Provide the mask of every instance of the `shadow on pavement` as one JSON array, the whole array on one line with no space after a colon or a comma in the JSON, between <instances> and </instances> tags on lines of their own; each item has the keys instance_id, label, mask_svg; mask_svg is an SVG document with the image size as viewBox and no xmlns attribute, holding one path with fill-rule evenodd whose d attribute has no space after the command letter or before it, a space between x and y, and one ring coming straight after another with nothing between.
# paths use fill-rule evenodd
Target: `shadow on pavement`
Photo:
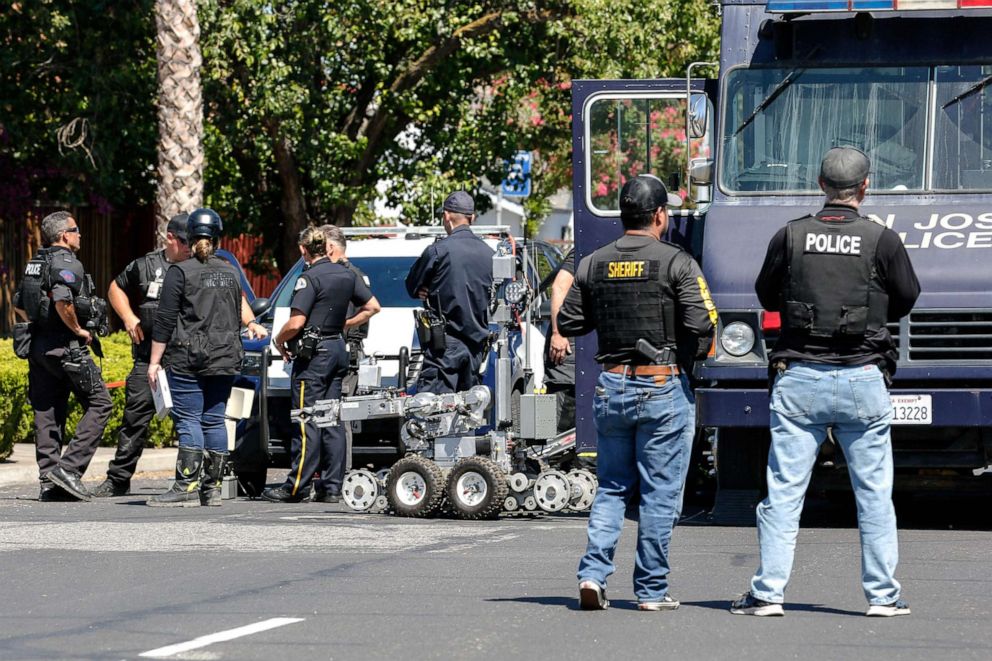
<instances>
[{"instance_id":1,"label":"shadow on pavement","mask_svg":"<svg viewBox=\"0 0 992 661\"><path fill-rule=\"evenodd\" d=\"M798 603L785 603L784 608L787 615L790 611L809 612L862 617L864 616L863 612L839 609L823 606L818 604ZM697 601L683 601L681 606L689 606L722 611L729 612L731 600L725 600Z\"/></svg>"}]
</instances>

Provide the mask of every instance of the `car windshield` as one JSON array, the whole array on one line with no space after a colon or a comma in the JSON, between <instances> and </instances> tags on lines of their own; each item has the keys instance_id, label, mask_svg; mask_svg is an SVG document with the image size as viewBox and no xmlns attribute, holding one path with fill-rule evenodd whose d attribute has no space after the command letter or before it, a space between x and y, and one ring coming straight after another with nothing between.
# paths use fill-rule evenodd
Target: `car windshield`
<instances>
[{"instance_id":1,"label":"car windshield","mask_svg":"<svg viewBox=\"0 0 992 661\"><path fill-rule=\"evenodd\" d=\"M872 192L923 190L926 184L925 155L930 68L925 67L736 69L728 74L722 148L721 186L728 192L772 192L819 193L819 165L824 153L834 146L853 145L867 152L873 164L870 173Z\"/></svg>"},{"instance_id":2,"label":"car windshield","mask_svg":"<svg viewBox=\"0 0 992 661\"><path fill-rule=\"evenodd\" d=\"M405 279L417 257L408 257L357 257L350 261L368 276L371 290L383 307L406 307L411 308L420 306L420 301L409 297L405 288ZM292 298L294 284L303 270L303 263L301 259L283 280L283 284L275 295L272 309L289 306Z\"/></svg>"},{"instance_id":3,"label":"car windshield","mask_svg":"<svg viewBox=\"0 0 992 661\"><path fill-rule=\"evenodd\" d=\"M412 266L417 258L413 256L406 257L358 257L351 259L352 263L360 269L368 276L372 292L383 307L403 307L412 308L420 306L420 301L409 296L405 287L405 280Z\"/></svg>"}]
</instances>

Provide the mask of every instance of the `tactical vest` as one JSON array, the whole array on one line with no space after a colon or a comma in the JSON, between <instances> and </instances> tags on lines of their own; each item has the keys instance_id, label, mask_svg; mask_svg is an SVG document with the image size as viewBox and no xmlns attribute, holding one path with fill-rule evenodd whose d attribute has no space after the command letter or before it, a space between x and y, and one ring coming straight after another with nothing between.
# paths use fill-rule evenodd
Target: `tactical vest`
<instances>
[{"instance_id":1,"label":"tactical vest","mask_svg":"<svg viewBox=\"0 0 992 661\"><path fill-rule=\"evenodd\" d=\"M27 314L30 322L46 325L49 320L51 301L49 295L51 288L51 282L49 269L50 261L48 249L42 249L27 263L20 289L21 306Z\"/></svg>"},{"instance_id":2,"label":"tactical vest","mask_svg":"<svg viewBox=\"0 0 992 661\"><path fill-rule=\"evenodd\" d=\"M165 274L170 265L165 258L164 251L159 250L148 253L138 261L138 288L141 294L141 302L138 306L138 315L145 340L133 348L134 358L141 360L148 361L150 357L151 343L151 336Z\"/></svg>"},{"instance_id":3,"label":"tactical vest","mask_svg":"<svg viewBox=\"0 0 992 661\"><path fill-rule=\"evenodd\" d=\"M238 373L243 355L240 333L241 323L241 290L238 278L231 265L218 257L210 257L206 263L191 258L173 266L182 270L185 280L177 325L166 351L165 362L170 369L183 374L210 375L230 375Z\"/></svg>"},{"instance_id":4,"label":"tactical vest","mask_svg":"<svg viewBox=\"0 0 992 661\"><path fill-rule=\"evenodd\" d=\"M864 218L850 222L829 222L810 216L789 222L786 231L786 242L788 254L788 273L782 311L783 331L790 334L807 334L812 337L855 340L884 327L887 320L888 297L875 269L876 248L885 228Z\"/></svg>"},{"instance_id":5,"label":"tactical vest","mask_svg":"<svg viewBox=\"0 0 992 661\"><path fill-rule=\"evenodd\" d=\"M638 248L620 248L615 242L598 250L593 254L590 273L591 302L594 307L600 355L627 354L632 364L648 362L635 351L638 339L645 339L658 349L676 348L675 320L675 295L670 283L670 266L680 251L675 247L658 241Z\"/></svg>"}]
</instances>

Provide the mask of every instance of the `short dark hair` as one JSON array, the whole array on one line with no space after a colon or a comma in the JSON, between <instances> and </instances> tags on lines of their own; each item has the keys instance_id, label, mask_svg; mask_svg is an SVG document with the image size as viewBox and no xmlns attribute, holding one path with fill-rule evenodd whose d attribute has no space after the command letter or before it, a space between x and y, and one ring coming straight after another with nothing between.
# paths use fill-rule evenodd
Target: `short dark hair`
<instances>
[{"instance_id":1,"label":"short dark hair","mask_svg":"<svg viewBox=\"0 0 992 661\"><path fill-rule=\"evenodd\" d=\"M59 239L59 235L67 229L69 220L74 218L69 211L59 211L48 215L42 220L41 227L42 237L46 245L50 245Z\"/></svg>"},{"instance_id":2,"label":"short dark hair","mask_svg":"<svg viewBox=\"0 0 992 661\"><path fill-rule=\"evenodd\" d=\"M624 230L642 230L648 228L651 224L657 209L649 211L643 211L621 214L621 220Z\"/></svg>"}]
</instances>

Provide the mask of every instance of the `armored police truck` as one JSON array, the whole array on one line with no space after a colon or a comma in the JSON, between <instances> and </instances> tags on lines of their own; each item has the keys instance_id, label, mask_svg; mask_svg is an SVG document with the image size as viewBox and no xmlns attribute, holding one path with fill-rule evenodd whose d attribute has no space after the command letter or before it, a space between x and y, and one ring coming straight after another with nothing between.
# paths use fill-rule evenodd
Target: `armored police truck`
<instances>
[{"instance_id":1,"label":"armored police truck","mask_svg":"<svg viewBox=\"0 0 992 661\"><path fill-rule=\"evenodd\" d=\"M900 234L923 286L915 311L889 329L898 344L899 362L891 389L896 487L978 487L992 456L992 99L992 9L992 0L723 0L720 62L692 64L686 79L630 81L578 81L573 85L574 199L578 255L585 255L619 234L618 194L625 178L649 171L668 181L675 174L688 203L673 219L671 237L700 259L721 320L711 358L696 366L698 447L713 454L718 484L717 511L746 511L762 491L769 436L767 356L782 326L779 316L761 310L753 285L770 238L786 222L818 210L824 200L818 184L819 163L828 148L852 144L871 156L870 189L861 212ZM595 442L590 403L598 370L593 363L595 339L579 341L578 439L586 447ZM819 459L816 481L825 490L847 484L844 457L827 442Z\"/></svg>"}]
</instances>

